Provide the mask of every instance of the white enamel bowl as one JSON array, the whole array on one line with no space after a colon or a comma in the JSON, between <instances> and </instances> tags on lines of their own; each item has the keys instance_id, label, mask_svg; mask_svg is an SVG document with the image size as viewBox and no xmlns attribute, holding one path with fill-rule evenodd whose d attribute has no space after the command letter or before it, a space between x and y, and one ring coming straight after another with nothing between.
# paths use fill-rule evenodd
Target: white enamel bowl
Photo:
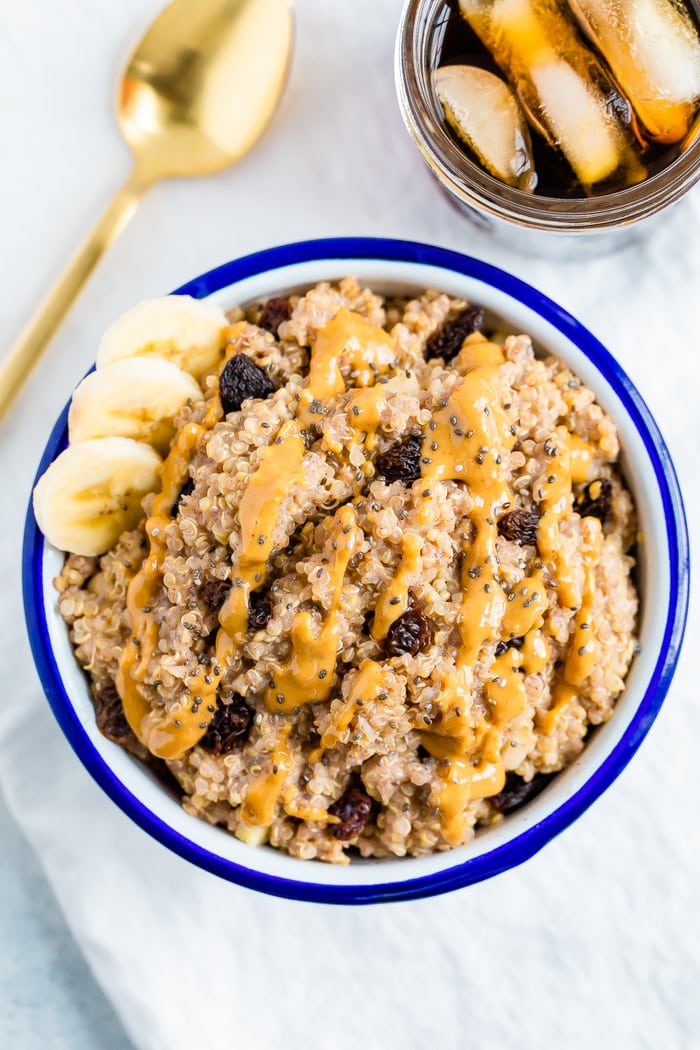
<instances>
[{"instance_id":1,"label":"white enamel bowl","mask_svg":"<svg viewBox=\"0 0 700 1050\"><path fill-rule=\"evenodd\" d=\"M623 452L622 467L636 502L643 539L638 550L638 583L641 594L640 650L611 720L594 731L580 757L529 804L462 847L427 857L353 862L344 867L291 858L268 847L251 848L220 829L186 815L173 795L141 764L98 732L85 678L73 656L52 583L62 564L62 554L46 544L28 508L23 565L26 615L34 656L50 706L79 759L116 804L147 832L182 857L232 882L284 897L336 903L365 903L432 895L481 880L523 862L579 816L609 786L635 753L664 701L676 664L685 622L689 579L687 532L677 480L665 445L645 404L617 362L585 328L542 294L506 273L471 258L429 246L390 240L347 239L307 242L279 247L234 261L200 277L178 290L228 307L352 274L381 292L413 292L432 286L482 305L512 330L530 333L539 348L559 355L589 385L618 425ZM66 410L52 433L37 474L41 474L66 444Z\"/></svg>"}]
</instances>

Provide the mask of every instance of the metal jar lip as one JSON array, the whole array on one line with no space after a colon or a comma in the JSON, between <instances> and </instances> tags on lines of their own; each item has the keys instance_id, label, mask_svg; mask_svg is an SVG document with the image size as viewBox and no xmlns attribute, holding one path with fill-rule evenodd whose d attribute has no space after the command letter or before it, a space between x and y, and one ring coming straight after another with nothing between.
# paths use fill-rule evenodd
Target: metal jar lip
<instances>
[{"instance_id":1,"label":"metal jar lip","mask_svg":"<svg viewBox=\"0 0 700 1050\"><path fill-rule=\"evenodd\" d=\"M684 195L700 178L700 129L697 124L693 139L678 158L661 171L636 185L600 197L573 199L537 196L506 185L483 170L464 153L445 130L442 110L431 75L446 22L439 14L446 9L444 0L406 0L398 29L395 53L395 78L397 94L403 119L424 160L442 185L458 200L479 212L525 228L561 233L587 234L615 230L652 216Z\"/></svg>"}]
</instances>

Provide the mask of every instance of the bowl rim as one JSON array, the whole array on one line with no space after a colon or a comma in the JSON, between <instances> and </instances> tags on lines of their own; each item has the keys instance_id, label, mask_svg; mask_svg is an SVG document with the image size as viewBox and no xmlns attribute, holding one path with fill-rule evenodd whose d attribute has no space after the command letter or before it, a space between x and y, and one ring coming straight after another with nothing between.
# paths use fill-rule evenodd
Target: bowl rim
<instances>
[{"instance_id":1,"label":"bowl rim","mask_svg":"<svg viewBox=\"0 0 700 1050\"><path fill-rule=\"evenodd\" d=\"M249 277L302 262L358 259L425 264L456 272L491 286L529 308L569 339L591 362L611 386L641 438L650 461L662 505L670 571L669 602L659 654L641 700L621 738L579 789L539 822L495 848L440 871L409 880L335 885L313 882L313 866L309 865L309 879L290 879L255 870L213 853L181 834L154 813L120 781L91 742L66 692L51 644L43 596L42 566L45 543L36 523L30 498L25 525L22 561L24 610L32 652L46 697L63 732L80 761L107 795L140 827L179 856L226 880L279 897L322 903L351 904L383 902L431 896L483 880L522 863L573 822L607 789L629 762L649 730L665 699L676 667L686 621L689 596L689 539L681 493L669 451L645 402L615 358L580 322L538 290L495 266L451 250L417 242L382 238L344 237L303 241L273 247L235 259L188 281L173 292L203 298ZM67 404L51 432L37 471L35 482L66 444Z\"/></svg>"}]
</instances>

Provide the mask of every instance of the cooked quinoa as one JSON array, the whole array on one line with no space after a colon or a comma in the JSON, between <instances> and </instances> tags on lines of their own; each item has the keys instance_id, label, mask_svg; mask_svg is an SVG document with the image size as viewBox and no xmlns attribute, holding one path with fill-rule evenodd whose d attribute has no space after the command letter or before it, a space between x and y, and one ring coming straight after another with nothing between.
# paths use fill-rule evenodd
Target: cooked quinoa
<instances>
[{"instance_id":1,"label":"cooked quinoa","mask_svg":"<svg viewBox=\"0 0 700 1050\"><path fill-rule=\"evenodd\" d=\"M348 278L295 295L232 311L220 368L204 379L205 401L181 410L170 455L162 468L163 488L144 500L145 520L99 559L69 555L55 585L77 658L87 673L101 730L145 761L164 763L181 787L183 808L253 844L267 843L296 857L346 863L352 853L367 857L418 855L458 846L535 795L582 751L590 728L610 718L634 653L637 599L631 576L635 509L619 472L617 428L562 360L536 356L528 335L495 335L479 308L431 289L414 299L386 299Z\"/></svg>"}]
</instances>

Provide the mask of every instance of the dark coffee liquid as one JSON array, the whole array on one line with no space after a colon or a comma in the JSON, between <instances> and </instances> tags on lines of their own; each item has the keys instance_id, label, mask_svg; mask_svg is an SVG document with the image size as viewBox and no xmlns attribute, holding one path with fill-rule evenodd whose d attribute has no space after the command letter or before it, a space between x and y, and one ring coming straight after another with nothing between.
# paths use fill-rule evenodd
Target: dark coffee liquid
<instances>
[{"instance_id":1,"label":"dark coffee liquid","mask_svg":"<svg viewBox=\"0 0 700 1050\"><path fill-rule=\"evenodd\" d=\"M503 73L470 25L460 14L458 0L445 0L436 28L436 66L455 65L461 64L481 67L503 78ZM586 195L579 181L562 153L549 145L538 131L530 127L537 182L535 193L540 196L559 198L580 198ZM668 166L680 153L680 143L672 146L651 143L638 148L644 164L650 176ZM460 148L476 162L480 162L466 144L445 122L447 132ZM624 188L625 183L607 182L596 187L596 194L602 194ZM582 47L592 49L590 42L581 36Z\"/></svg>"}]
</instances>

